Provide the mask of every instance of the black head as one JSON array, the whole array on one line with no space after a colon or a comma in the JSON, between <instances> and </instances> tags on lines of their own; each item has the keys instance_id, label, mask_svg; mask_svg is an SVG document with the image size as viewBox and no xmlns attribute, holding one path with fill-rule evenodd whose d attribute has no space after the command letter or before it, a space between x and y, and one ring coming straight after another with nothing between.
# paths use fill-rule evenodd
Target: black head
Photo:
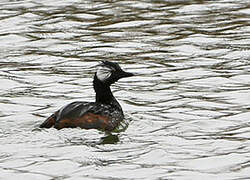
<instances>
[{"instance_id":1,"label":"black head","mask_svg":"<svg viewBox=\"0 0 250 180\"><path fill-rule=\"evenodd\" d=\"M97 69L96 75L97 79L104 83L108 85L110 85L122 78L129 77L133 76L134 74L127 72L123 71L119 65L120 64L108 61L102 61L102 62L99 66L98 71Z\"/></svg>"}]
</instances>

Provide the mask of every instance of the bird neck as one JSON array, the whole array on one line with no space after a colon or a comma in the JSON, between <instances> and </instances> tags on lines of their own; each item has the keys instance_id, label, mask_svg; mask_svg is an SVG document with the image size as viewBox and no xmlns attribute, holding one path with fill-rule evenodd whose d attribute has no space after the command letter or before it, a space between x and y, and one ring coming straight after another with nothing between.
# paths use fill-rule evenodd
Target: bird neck
<instances>
[{"instance_id":1,"label":"bird neck","mask_svg":"<svg viewBox=\"0 0 250 180\"><path fill-rule=\"evenodd\" d=\"M115 99L111 91L110 86L104 83L97 78L96 74L95 74L93 83L94 89L96 93L96 102L105 104L109 104L113 101L111 100L115 100Z\"/></svg>"}]
</instances>

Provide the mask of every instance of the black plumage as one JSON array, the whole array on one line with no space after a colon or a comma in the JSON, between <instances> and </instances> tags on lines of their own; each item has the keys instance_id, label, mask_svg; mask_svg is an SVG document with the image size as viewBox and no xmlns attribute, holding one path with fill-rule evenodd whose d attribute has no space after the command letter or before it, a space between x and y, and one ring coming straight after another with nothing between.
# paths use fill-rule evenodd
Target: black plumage
<instances>
[{"instance_id":1,"label":"black plumage","mask_svg":"<svg viewBox=\"0 0 250 180\"><path fill-rule=\"evenodd\" d=\"M122 78L133 76L134 74L123 71L117 63L106 61L102 61L101 65L95 74L93 82L94 89L96 93L96 98L95 102L80 102L82 101L73 102L63 107L54 113L43 122L40 126L42 128L46 128L55 127L56 129L69 128L79 127L85 129L99 129L107 131L111 131L115 129L124 118L124 115L121 106L113 95L111 91L110 86L117 81Z\"/></svg>"}]
</instances>

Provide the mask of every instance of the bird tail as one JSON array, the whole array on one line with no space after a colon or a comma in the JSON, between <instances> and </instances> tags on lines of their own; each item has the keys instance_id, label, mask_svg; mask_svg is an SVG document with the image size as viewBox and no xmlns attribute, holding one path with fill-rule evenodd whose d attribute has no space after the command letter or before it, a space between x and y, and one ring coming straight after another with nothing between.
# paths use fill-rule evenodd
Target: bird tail
<instances>
[{"instance_id":1,"label":"bird tail","mask_svg":"<svg viewBox=\"0 0 250 180\"><path fill-rule=\"evenodd\" d=\"M56 119L56 113L54 113L46 119L39 127L42 128L50 128L55 125Z\"/></svg>"}]
</instances>

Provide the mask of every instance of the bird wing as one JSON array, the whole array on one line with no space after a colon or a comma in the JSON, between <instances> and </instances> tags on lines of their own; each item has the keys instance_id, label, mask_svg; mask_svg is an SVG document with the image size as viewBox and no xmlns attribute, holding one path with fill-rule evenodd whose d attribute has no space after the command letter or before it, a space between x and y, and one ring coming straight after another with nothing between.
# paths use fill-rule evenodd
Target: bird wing
<instances>
[{"instance_id":1,"label":"bird wing","mask_svg":"<svg viewBox=\"0 0 250 180\"><path fill-rule=\"evenodd\" d=\"M62 119L76 119L82 116L88 112L89 111L90 111L94 104L93 102L88 102L76 101L78 102L73 102L63 107L59 110L56 118L56 122L60 121Z\"/></svg>"},{"instance_id":2,"label":"bird wing","mask_svg":"<svg viewBox=\"0 0 250 180\"><path fill-rule=\"evenodd\" d=\"M94 103L90 102L84 102L78 101L69 104L63 107L54 113L45 120L39 127L42 128L50 128L56 124L58 122L63 119L76 119L82 116L88 112L93 106Z\"/></svg>"}]
</instances>

